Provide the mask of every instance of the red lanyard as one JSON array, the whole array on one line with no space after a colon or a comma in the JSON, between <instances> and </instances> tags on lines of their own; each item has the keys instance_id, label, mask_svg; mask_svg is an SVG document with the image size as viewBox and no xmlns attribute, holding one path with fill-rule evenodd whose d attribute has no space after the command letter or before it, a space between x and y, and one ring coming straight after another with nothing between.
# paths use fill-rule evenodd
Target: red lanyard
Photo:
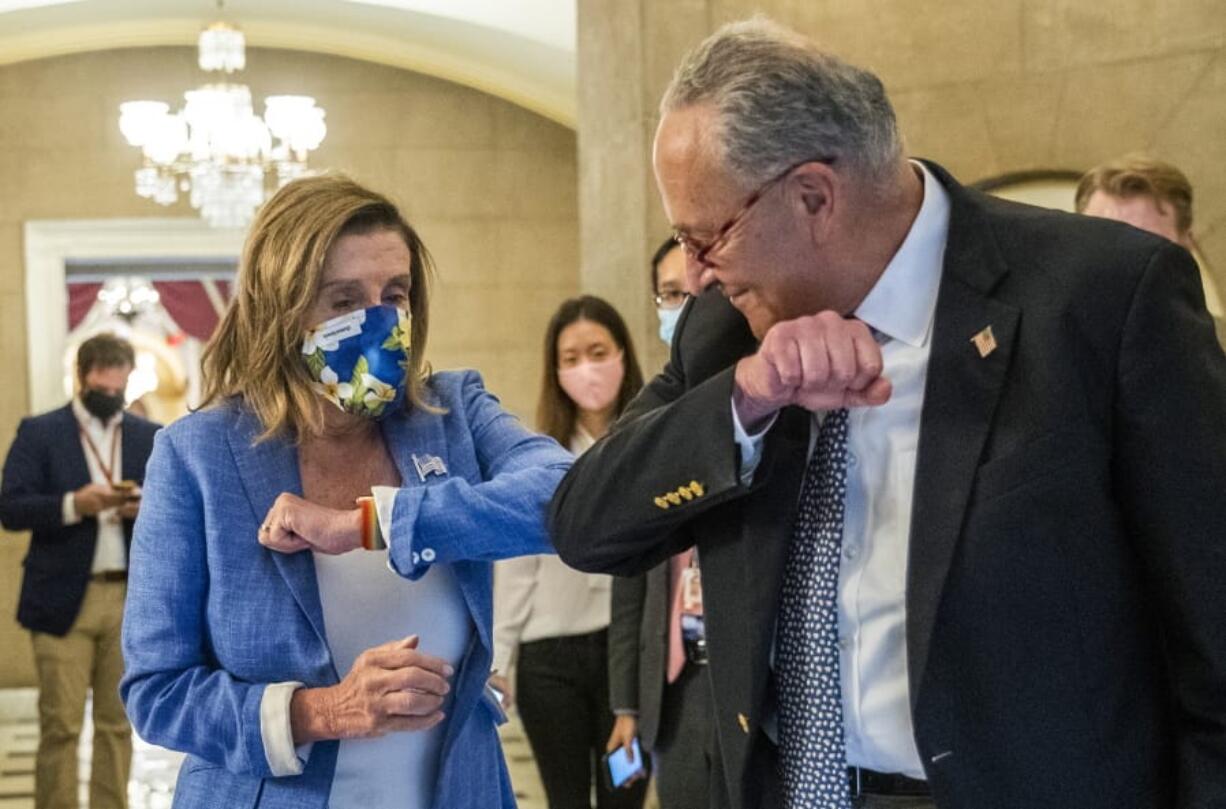
<instances>
[{"instance_id":1,"label":"red lanyard","mask_svg":"<svg viewBox=\"0 0 1226 809\"><path fill-rule=\"evenodd\" d=\"M117 460L120 432L119 425L115 426L111 441L110 464L104 462L97 448L93 442L84 426L78 422L79 433L84 441L88 450L103 473L108 484L113 484L117 481L114 475Z\"/></svg>"}]
</instances>

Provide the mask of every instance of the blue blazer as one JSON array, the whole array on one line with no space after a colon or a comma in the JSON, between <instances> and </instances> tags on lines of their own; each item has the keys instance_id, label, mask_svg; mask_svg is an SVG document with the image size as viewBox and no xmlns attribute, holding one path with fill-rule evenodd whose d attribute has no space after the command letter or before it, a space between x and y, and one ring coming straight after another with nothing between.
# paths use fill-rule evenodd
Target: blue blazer
<instances>
[{"instance_id":1,"label":"blue blazer","mask_svg":"<svg viewBox=\"0 0 1226 809\"><path fill-rule=\"evenodd\" d=\"M263 428L252 413L236 404L194 413L167 428L158 437L146 476L144 504L136 525L123 635L126 670L120 689L135 730L147 741L189 753L178 778L174 807L323 809L328 799L339 743L316 743L301 776L273 777L262 745L259 708L266 684L297 680L311 687L334 685L340 680L325 639L322 608L311 553L273 553L257 543L258 526L279 493L302 493L295 447L284 440L254 441ZM436 808L516 806L496 730L502 712L483 697L491 663L492 560L552 551L543 525L547 502L572 459L554 440L529 432L489 394L475 371L435 373L429 387L445 414L411 410L382 421L383 434L403 480L394 509L389 556L393 569L410 580L421 577L433 563L451 565L475 625L474 640L454 678L455 699L447 723L434 799ZM441 457L448 473L419 479L412 457L413 453Z\"/></svg>"},{"instance_id":2,"label":"blue blazer","mask_svg":"<svg viewBox=\"0 0 1226 809\"><path fill-rule=\"evenodd\" d=\"M89 581L97 539L98 519L90 516L71 526L63 525L63 496L92 481L71 404L52 411L22 420L5 462L0 497L0 523L10 531L33 531L29 551L23 563L24 573L17 616L21 625L33 631L64 636L77 618ZM122 478L142 484L158 424L126 412L121 420ZM133 523L126 519L123 524L126 543L131 542Z\"/></svg>"}]
</instances>

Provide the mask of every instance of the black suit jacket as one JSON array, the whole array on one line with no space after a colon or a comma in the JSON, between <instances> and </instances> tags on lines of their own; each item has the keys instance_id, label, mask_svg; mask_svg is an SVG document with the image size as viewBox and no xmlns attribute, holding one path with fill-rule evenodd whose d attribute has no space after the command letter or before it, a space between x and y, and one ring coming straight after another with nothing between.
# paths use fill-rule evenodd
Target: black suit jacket
<instances>
[{"instance_id":1,"label":"black suit jacket","mask_svg":"<svg viewBox=\"0 0 1226 809\"><path fill-rule=\"evenodd\" d=\"M97 520L91 516L72 526L63 525L62 506L65 493L76 490L91 480L73 409L70 405L41 415L23 419L6 458L0 490L0 522L8 531L33 531L29 551L23 563L25 569L18 608L17 621L30 630L62 636L68 632L77 617L88 584L97 540ZM122 419L122 477L142 485L146 466L158 425L127 412ZM126 544L131 542L132 521L123 521Z\"/></svg>"},{"instance_id":2,"label":"black suit jacket","mask_svg":"<svg viewBox=\"0 0 1226 809\"><path fill-rule=\"evenodd\" d=\"M1193 260L1182 248L1125 225L1009 203L969 191L932 165L951 198L951 221L936 311L919 438L906 590L908 675L915 740L938 807L945 809L1154 809L1226 807L1226 358L1215 341ZM741 486L729 404L733 362L756 348L743 320L716 292L696 298L680 319L669 367L647 386L610 435L581 457L555 494L550 522L561 558L579 569L633 575L697 541L703 561L704 606L719 739L733 807L774 806L773 749L760 730L772 693L769 657L784 562L807 450L810 414L786 409L771 429L753 483ZM991 325L998 347L982 358L970 338Z\"/></svg>"},{"instance_id":3,"label":"black suit jacket","mask_svg":"<svg viewBox=\"0 0 1226 809\"><path fill-rule=\"evenodd\" d=\"M612 581L611 620L608 630L610 703L613 710L628 709L637 711L638 733L642 747L649 752L654 748L659 731L665 686L668 647L669 587L669 563L667 559L646 573L630 577L617 577Z\"/></svg>"}]
</instances>

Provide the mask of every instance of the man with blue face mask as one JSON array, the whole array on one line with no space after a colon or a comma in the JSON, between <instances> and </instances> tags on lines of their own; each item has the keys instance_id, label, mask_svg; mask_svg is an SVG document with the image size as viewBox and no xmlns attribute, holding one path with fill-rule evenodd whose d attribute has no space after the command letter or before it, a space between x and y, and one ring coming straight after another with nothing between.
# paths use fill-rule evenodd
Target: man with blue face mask
<instances>
[{"instance_id":1,"label":"man with blue face mask","mask_svg":"<svg viewBox=\"0 0 1226 809\"><path fill-rule=\"evenodd\" d=\"M652 257L652 278L654 294L653 299L656 305L659 322L659 337L666 345L671 345L673 333L688 294L686 287L685 270L685 256L678 243L670 237L663 242Z\"/></svg>"},{"instance_id":2,"label":"man with blue face mask","mask_svg":"<svg viewBox=\"0 0 1226 809\"><path fill-rule=\"evenodd\" d=\"M718 754L714 744L713 705L707 664L700 575L697 555L692 547L641 575L629 578L613 578L611 625L609 629L609 674L612 705L617 719L607 747L628 747L637 735L643 749L653 754L661 809L707 809L712 778L719 774L711 765ZM662 341L671 346L674 329L688 299L685 275L685 253L671 237L659 246L652 259L652 279Z\"/></svg>"}]
</instances>

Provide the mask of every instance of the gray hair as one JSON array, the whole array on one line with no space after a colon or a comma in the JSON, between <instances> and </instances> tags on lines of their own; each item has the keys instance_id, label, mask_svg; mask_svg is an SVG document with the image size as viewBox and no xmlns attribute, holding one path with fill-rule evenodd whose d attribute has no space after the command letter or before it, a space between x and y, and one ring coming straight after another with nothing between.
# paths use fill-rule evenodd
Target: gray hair
<instances>
[{"instance_id":1,"label":"gray hair","mask_svg":"<svg viewBox=\"0 0 1226 809\"><path fill-rule=\"evenodd\" d=\"M878 77L817 49L811 42L761 16L725 25L684 57L661 101L661 114L691 105L710 104L717 110L719 131L712 133L728 169L746 186L763 182L807 160L832 159L876 184L891 177L901 159L902 145L894 112Z\"/></svg>"}]
</instances>

